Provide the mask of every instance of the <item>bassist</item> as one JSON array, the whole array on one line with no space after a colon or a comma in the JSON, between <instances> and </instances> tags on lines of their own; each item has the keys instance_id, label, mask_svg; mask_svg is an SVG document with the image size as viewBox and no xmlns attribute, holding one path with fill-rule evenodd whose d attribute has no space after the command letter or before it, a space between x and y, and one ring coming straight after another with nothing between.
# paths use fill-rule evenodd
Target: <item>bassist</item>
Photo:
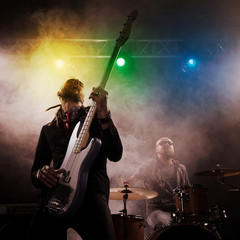
<instances>
[{"instance_id":1,"label":"bassist","mask_svg":"<svg viewBox=\"0 0 240 240\"><path fill-rule=\"evenodd\" d=\"M61 103L53 120L42 128L37 146L31 173L32 182L35 187L42 190L42 206L33 219L28 236L29 240L36 240L40 239L49 240L67 240L67 230L70 226L80 235L83 240L91 240L96 239L107 240L111 240L115 239L113 225L110 210L108 205L109 189L109 180L106 169L107 159L111 161L116 162L120 160L122 155L122 144L117 130L111 118L110 112L107 105L107 92L101 87L94 88L89 97L96 102L96 111L89 130L89 137L96 138L101 141L101 146L99 152L90 169L89 172L85 195L81 205L71 217L65 218L58 218L51 215L45 207L47 203L47 197L50 191L55 188L58 183L58 176L66 171L61 166L68 148L68 144L75 125L80 121L79 129L83 124L89 109L84 107L83 83L77 79L68 79L57 94Z\"/></svg>"}]
</instances>

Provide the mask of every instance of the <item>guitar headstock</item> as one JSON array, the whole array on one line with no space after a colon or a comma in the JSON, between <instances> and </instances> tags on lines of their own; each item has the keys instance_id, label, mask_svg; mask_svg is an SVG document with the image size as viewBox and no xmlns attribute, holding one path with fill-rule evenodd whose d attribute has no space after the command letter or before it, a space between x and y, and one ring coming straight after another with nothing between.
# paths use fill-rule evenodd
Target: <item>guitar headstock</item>
<instances>
[{"instance_id":1,"label":"guitar headstock","mask_svg":"<svg viewBox=\"0 0 240 240\"><path fill-rule=\"evenodd\" d=\"M123 28L121 32L120 30L120 35L118 39L116 41L116 46L121 46L126 42L130 35L132 27L134 21L137 17L138 16L138 12L139 11L135 10L128 16L128 19L126 23L124 23L124 27Z\"/></svg>"}]
</instances>

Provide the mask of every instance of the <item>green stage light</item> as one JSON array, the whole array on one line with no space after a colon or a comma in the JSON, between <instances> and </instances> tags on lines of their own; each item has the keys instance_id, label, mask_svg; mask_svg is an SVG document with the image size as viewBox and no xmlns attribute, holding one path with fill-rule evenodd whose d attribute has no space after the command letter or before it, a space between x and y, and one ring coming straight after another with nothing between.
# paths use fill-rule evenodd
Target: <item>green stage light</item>
<instances>
[{"instance_id":1,"label":"green stage light","mask_svg":"<svg viewBox=\"0 0 240 240\"><path fill-rule=\"evenodd\" d=\"M116 62L119 67L123 67L125 64L125 59L123 58L118 58Z\"/></svg>"}]
</instances>

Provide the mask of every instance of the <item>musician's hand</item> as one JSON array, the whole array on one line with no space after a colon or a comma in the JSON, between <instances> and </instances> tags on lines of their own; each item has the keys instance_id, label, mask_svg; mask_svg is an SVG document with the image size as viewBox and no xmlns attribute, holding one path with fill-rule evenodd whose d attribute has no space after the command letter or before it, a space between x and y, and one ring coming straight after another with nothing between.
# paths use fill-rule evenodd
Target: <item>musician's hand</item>
<instances>
[{"instance_id":1,"label":"musician's hand","mask_svg":"<svg viewBox=\"0 0 240 240\"><path fill-rule=\"evenodd\" d=\"M58 174L63 173L65 170L63 168L59 169L56 170L47 165L46 165L38 171L37 176L37 177L46 187L50 188L55 187L58 181Z\"/></svg>"},{"instance_id":2,"label":"musician's hand","mask_svg":"<svg viewBox=\"0 0 240 240\"><path fill-rule=\"evenodd\" d=\"M107 101L108 92L103 89L102 87L98 86L97 88L93 87L92 91L89 97L95 101L97 105L97 117L101 119L105 118L108 114Z\"/></svg>"}]
</instances>

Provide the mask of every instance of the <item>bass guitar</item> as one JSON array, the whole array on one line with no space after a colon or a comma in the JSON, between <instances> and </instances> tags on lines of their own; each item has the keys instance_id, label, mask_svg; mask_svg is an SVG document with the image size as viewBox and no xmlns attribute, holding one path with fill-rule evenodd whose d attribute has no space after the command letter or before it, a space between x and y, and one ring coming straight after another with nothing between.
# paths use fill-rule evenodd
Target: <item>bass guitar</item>
<instances>
[{"instance_id":1,"label":"bass guitar","mask_svg":"<svg viewBox=\"0 0 240 240\"><path fill-rule=\"evenodd\" d=\"M65 157L60 168L64 168L66 170L59 177L59 181L57 185L51 193L48 201L47 208L51 215L61 217L71 217L80 207L85 195L87 184L89 171L101 148L101 141L96 138L89 138L89 130L96 111L96 102L92 101L89 111L79 133L80 121L75 127L70 139ZM135 9L128 17L128 19L123 28L118 39L116 40L116 44L107 66L107 67L99 86L100 86L104 89L116 59L121 48L130 36L132 26L134 21L138 15L138 13Z\"/></svg>"}]
</instances>

